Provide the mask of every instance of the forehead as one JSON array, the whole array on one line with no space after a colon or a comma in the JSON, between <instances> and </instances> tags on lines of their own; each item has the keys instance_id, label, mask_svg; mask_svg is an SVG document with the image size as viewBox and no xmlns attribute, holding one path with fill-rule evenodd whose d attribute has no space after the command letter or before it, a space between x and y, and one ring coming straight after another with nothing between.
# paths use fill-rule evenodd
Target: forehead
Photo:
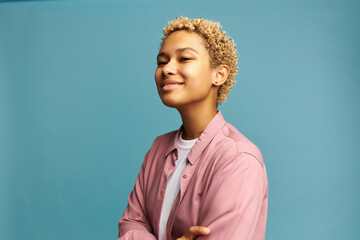
<instances>
[{"instance_id":1,"label":"forehead","mask_svg":"<svg viewBox=\"0 0 360 240\"><path fill-rule=\"evenodd\" d=\"M164 40L162 47L160 50L161 52L165 51L174 51L179 48L187 48L189 47L194 49L200 53L204 53L204 52L208 53L205 47L204 39L198 34L197 33L184 30L180 30L172 33Z\"/></svg>"}]
</instances>

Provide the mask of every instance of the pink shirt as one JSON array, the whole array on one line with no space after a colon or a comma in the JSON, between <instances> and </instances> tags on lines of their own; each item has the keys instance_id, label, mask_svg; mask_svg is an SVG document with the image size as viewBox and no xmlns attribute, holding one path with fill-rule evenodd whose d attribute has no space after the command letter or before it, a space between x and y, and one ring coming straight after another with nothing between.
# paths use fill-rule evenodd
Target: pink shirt
<instances>
[{"instance_id":1,"label":"pink shirt","mask_svg":"<svg viewBox=\"0 0 360 240\"><path fill-rule=\"evenodd\" d=\"M167 239L175 239L182 236L192 226L205 226L211 228L211 233L207 236L200 236L196 239L209 240L257 240L264 239L265 235L268 201L268 186L266 172L262 156L258 148L232 126L225 121L220 110L203 132L188 155L188 162L182 173L180 191L173 205L167 224ZM174 170L177 157L177 140L182 128L177 131L168 133L156 138L151 148L146 154L133 190L129 196L128 205L119 223L119 240L154 240L158 238L159 221L168 178Z\"/></svg>"}]
</instances>

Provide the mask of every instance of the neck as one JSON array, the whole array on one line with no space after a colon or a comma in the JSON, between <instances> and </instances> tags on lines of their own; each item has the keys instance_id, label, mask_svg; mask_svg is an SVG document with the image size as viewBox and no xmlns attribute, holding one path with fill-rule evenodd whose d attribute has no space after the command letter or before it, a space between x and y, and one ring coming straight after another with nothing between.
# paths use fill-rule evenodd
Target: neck
<instances>
[{"instance_id":1,"label":"neck","mask_svg":"<svg viewBox=\"0 0 360 240\"><path fill-rule=\"evenodd\" d=\"M182 136L183 140L189 140L194 139L200 137L201 134L204 130L208 124L214 117L217 113L216 104L213 104L209 106L199 106L194 105L178 109L182 119L184 130Z\"/></svg>"}]
</instances>

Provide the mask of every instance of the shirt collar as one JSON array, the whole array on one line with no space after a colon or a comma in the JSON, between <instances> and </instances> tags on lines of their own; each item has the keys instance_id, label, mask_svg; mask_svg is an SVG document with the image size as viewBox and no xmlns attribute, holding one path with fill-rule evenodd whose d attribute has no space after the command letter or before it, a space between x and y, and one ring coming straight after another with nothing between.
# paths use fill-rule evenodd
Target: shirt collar
<instances>
[{"instance_id":1,"label":"shirt collar","mask_svg":"<svg viewBox=\"0 0 360 240\"><path fill-rule=\"evenodd\" d=\"M218 111L216 115L214 117L209 123L198 139L195 144L192 148L187 157L187 158L192 166L196 161L201 153L206 147L214 137L215 135L222 126L226 124L226 122L223 117L220 111ZM172 141L173 141L166 152L166 156L168 156L172 151L177 150L177 140L179 136L183 129L183 124L178 130L175 135Z\"/></svg>"}]
</instances>

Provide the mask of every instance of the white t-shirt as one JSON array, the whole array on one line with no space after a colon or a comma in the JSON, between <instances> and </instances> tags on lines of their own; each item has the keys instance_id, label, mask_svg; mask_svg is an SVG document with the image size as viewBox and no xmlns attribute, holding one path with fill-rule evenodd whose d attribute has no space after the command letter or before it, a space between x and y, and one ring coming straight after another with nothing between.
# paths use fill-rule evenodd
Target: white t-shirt
<instances>
[{"instance_id":1,"label":"white t-shirt","mask_svg":"<svg viewBox=\"0 0 360 240\"><path fill-rule=\"evenodd\" d=\"M182 133L181 133L177 142L178 150L178 158L175 162L175 168L173 173L169 176L168 180L165 194L162 208L161 213L159 225L159 240L167 240L166 235L166 226L168 219L170 213L174 202L180 189L180 180L181 174L184 169L186 165L187 156L193 146L198 139L186 140L182 139Z\"/></svg>"}]
</instances>

